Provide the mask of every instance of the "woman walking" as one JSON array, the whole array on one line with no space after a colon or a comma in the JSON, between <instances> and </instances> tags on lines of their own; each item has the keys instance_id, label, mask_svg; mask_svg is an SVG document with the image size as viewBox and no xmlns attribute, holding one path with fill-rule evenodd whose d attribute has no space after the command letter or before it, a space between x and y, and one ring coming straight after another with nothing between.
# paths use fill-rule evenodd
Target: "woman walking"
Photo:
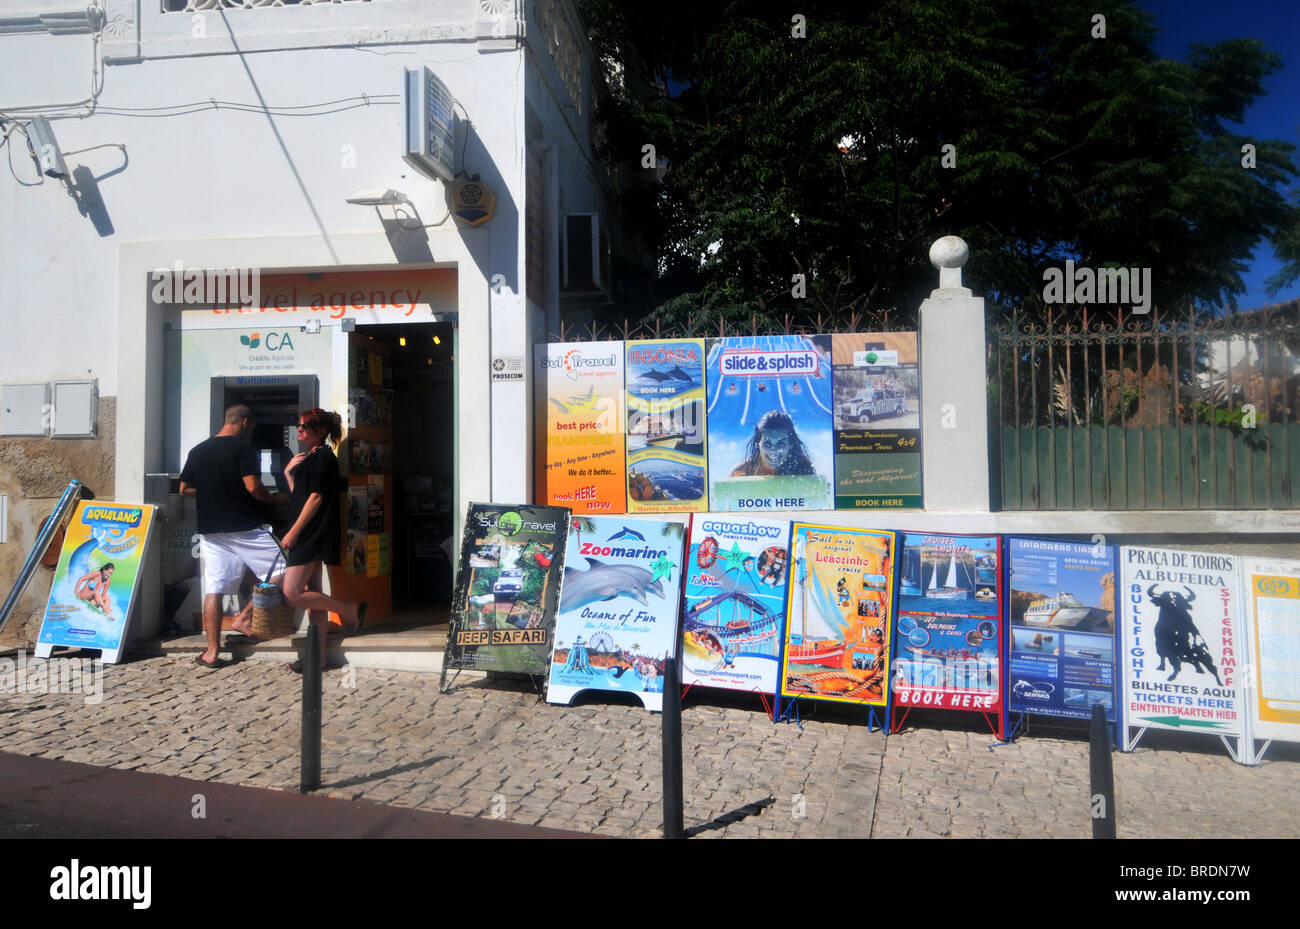
<instances>
[{"instance_id":1,"label":"woman walking","mask_svg":"<svg viewBox=\"0 0 1300 929\"><path fill-rule=\"evenodd\" d=\"M368 604L340 601L326 595L321 590L323 563L340 564L340 517L339 502L340 480L337 459L331 446L337 445L343 433L339 414L317 408L301 414L297 437L303 450L284 467L295 522L281 540L287 556L283 587L285 599L292 607L309 610L309 620L320 632L322 668L325 661L325 637L328 630L328 611L338 613L348 627L345 634L352 635L361 632ZM301 674L301 659L290 664L290 669Z\"/></svg>"}]
</instances>

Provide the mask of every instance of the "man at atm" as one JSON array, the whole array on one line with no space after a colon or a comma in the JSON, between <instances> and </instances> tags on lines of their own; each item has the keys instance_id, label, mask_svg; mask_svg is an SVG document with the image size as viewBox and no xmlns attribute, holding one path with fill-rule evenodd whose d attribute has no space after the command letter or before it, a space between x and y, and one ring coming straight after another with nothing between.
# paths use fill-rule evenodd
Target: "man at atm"
<instances>
[{"instance_id":1,"label":"man at atm","mask_svg":"<svg viewBox=\"0 0 1300 929\"><path fill-rule=\"evenodd\" d=\"M180 494L196 498L197 522L203 566L203 625L208 648L195 661L209 670L224 666L219 656L221 621L220 599L223 595L238 593L247 569L263 579L272 571L281 549L265 527L268 514L264 506L285 501L286 494L269 492L262 483L257 451L247 440L256 423L250 407L238 403L225 411L223 427L213 436L191 449L180 475ZM251 634L251 623L247 614L240 614L232 624L236 632Z\"/></svg>"}]
</instances>

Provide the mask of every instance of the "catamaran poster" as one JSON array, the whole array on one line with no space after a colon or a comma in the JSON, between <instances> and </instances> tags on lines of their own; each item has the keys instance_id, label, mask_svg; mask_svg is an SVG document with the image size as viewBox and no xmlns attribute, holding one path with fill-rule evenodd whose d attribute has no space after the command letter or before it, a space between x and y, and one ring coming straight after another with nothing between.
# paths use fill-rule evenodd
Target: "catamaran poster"
<instances>
[{"instance_id":1,"label":"catamaran poster","mask_svg":"<svg viewBox=\"0 0 1300 929\"><path fill-rule=\"evenodd\" d=\"M814 698L884 707L887 701L890 646L889 620L893 594L893 562L895 534L887 531L845 529L795 523L792 536L793 554L791 583L783 645L781 692L782 696Z\"/></svg>"},{"instance_id":2,"label":"catamaran poster","mask_svg":"<svg viewBox=\"0 0 1300 929\"><path fill-rule=\"evenodd\" d=\"M626 348L627 512L680 512L707 509L704 355L704 340L685 339L668 341L629 341Z\"/></svg>"},{"instance_id":3,"label":"catamaran poster","mask_svg":"<svg viewBox=\"0 0 1300 929\"><path fill-rule=\"evenodd\" d=\"M634 694L648 710L662 710L665 664L675 660L686 527L684 521L575 516L571 526L547 692L548 703L568 704L582 690L616 691Z\"/></svg>"},{"instance_id":4,"label":"catamaran poster","mask_svg":"<svg viewBox=\"0 0 1300 929\"><path fill-rule=\"evenodd\" d=\"M895 674L892 688L896 706L920 706L981 712L987 714L1001 714L1000 562L998 536L953 536L910 532L902 534L897 625L895 632Z\"/></svg>"},{"instance_id":5,"label":"catamaran poster","mask_svg":"<svg viewBox=\"0 0 1300 929\"><path fill-rule=\"evenodd\" d=\"M1012 536L1007 538L1010 640L1008 678L1008 709L1013 712L1026 712L1070 718L1090 718L1093 704L1103 705L1108 721L1116 720L1115 564L1115 546Z\"/></svg>"},{"instance_id":6,"label":"catamaran poster","mask_svg":"<svg viewBox=\"0 0 1300 929\"><path fill-rule=\"evenodd\" d=\"M832 390L829 336L767 336L707 340L706 368L710 509L717 512L833 509Z\"/></svg>"},{"instance_id":7,"label":"catamaran poster","mask_svg":"<svg viewBox=\"0 0 1300 929\"><path fill-rule=\"evenodd\" d=\"M780 629L784 619L789 565L790 523L729 515L709 514L693 517L685 579L685 609L682 636L682 683L775 694L780 653Z\"/></svg>"}]
</instances>

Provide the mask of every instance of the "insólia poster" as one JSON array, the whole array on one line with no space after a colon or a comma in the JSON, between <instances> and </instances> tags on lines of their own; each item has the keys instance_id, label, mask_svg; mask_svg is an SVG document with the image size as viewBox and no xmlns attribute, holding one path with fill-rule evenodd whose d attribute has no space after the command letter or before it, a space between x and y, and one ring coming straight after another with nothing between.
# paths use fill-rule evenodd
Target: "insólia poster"
<instances>
[{"instance_id":1,"label":"ins\u00f3lia poster","mask_svg":"<svg viewBox=\"0 0 1300 929\"><path fill-rule=\"evenodd\" d=\"M662 710L665 664L675 659L686 527L682 521L574 516L570 529L561 601L557 620L547 699L551 703L568 704L582 690L624 691L637 697L648 710Z\"/></svg>"},{"instance_id":2,"label":"ins\u00f3lia poster","mask_svg":"<svg viewBox=\"0 0 1300 929\"><path fill-rule=\"evenodd\" d=\"M629 513L680 512L707 509L704 367L704 340L683 339L659 341L631 341L626 344L627 507Z\"/></svg>"},{"instance_id":3,"label":"ins\u00f3lia poster","mask_svg":"<svg viewBox=\"0 0 1300 929\"><path fill-rule=\"evenodd\" d=\"M682 636L682 684L775 694L780 654L780 631L785 615L786 592L789 573L789 523L727 514L703 514L693 518L685 575L686 581Z\"/></svg>"},{"instance_id":4,"label":"ins\u00f3lia poster","mask_svg":"<svg viewBox=\"0 0 1300 929\"><path fill-rule=\"evenodd\" d=\"M706 368L710 510L750 512L833 509L832 388L829 336L789 336L707 339Z\"/></svg>"},{"instance_id":5,"label":"ins\u00f3lia poster","mask_svg":"<svg viewBox=\"0 0 1300 929\"><path fill-rule=\"evenodd\" d=\"M37 643L36 655L47 658L54 646L102 649L104 662L115 663L126 643L126 628L141 575L142 561L152 528L153 506L82 501L77 505L67 529Z\"/></svg>"},{"instance_id":6,"label":"ins\u00f3lia poster","mask_svg":"<svg viewBox=\"0 0 1300 929\"><path fill-rule=\"evenodd\" d=\"M813 698L885 707L889 682L890 619L893 590L894 532L848 529L794 523L792 536L793 556L780 691L783 696Z\"/></svg>"}]
</instances>

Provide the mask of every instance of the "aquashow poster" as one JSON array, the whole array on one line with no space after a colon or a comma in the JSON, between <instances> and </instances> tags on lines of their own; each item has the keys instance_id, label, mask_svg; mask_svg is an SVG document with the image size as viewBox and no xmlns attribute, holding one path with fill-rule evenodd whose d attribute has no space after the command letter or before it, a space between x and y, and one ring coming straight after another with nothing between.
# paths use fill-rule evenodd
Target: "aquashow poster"
<instances>
[{"instance_id":1,"label":"aquashow poster","mask_svg":"<svg viewBox=\"0 0 1300 929\"><path fill-rule=\"evenodd\" d=\"M922 507L921 434L916 332L834 334L831 338L833 371L835 507L839 509L918 509Z\"/></svg>"},{"instance_id":2,"label":"aquashow poster","mask_svg":"<svg viewBox=\"0 0 1300 929\"><path fill-rule=\"evenodd\" d=\"M790 522L743 517L732 514L706 514L693 517L685 575L685 607L682 619L682 684L775 694L780 657L780 631L784 620L789 566Z\"/></svg>"},{"instance_id":3,"label":"aquashow poster","mask_svg":"<svg viewBox=\"0 0 1300 929\"><path fill-rule=\"evenodd\" d=\"M444 668L520 672L539 676L547 672L569 519L566 509L527 505L471 504L467 515L451 614Z\"/></svg>"},{"instance_id":4,"label":"aquashow poster","mask_svg":"<svg viewBox=\"0 0 1300 929\"><path fill-rule=\"evenodd\" d=\"M546 422L537 448L539 499L544 504L568 507L576 514L597 513L622 513L626 511L625 453L626 443L622 413L624 404L624 342L607 342L546 344L536 346L538 422Z\"/></svg>"},{"instance_id":5,"label":"aquashow poster","mask_svg":"<svg viewBox=\"0 0 1300 929\"><path fill-rule=\"evenodd\" d=\"M740 512L833 509L832 378L829 335L707 339L706 371L710 510Z\"/></svg>"},{"instance_id":6,"label":"aquashow poster","mask_svg":"<svg viewBox=\"0 0 1300 929\"><path fill-rule=\"evenodd\" d=\"M1238 560L1233 555L1132 546L1120 549L1125 725L1130 728L1172 729L1240 738L1245 732L1245 709L1239 679L1246 649L1238 625L1241 603Z\"/></svg>"},{"instance_id":7,"label":"aquashow poster","mask_svg":"<svg viewBox=\"0 0 1300 929\"><path fill-rule=\"evenodd\" d=\"M685 520L574 516L569 535L547 694L548 702L566 705L583 690L617 691L634 695L648 710L661 711L666 663L675 660L686 528Z\"/></svg>"},{"instance_id":8,"label":"aquashow poster","mask_svg":"<svg viewBox=\"0 0 1300 929\"><path fill-rule=\"evenodd\" d=\"M792 528L793 563L782 655L781 696L818 699L881 707L886 706L890 668L890 618L893 593L894 532L865 529L850 529L795 523Z\"/></svg>"},{"instance_id":9,"label":"aquashow poster","mask_svg":"<svg viewBox=\"0 0 1300 929\"><path fill-rule=\"evenodd\" d=\"M1000 555L999 536L963 536L908 532L901 535L899 597L895 638L894 703L898 706L975 711L990 715L1001 713Z\"/></svg>"},{"instance_id":10,"label":"aquashow poster","mask_svg":"<svg viewBox=\"0 0 1300 929\"><path fill-rule=\"evenodd\" d=\"M141 575L141 563L153 525L153 506L81 501L75 509L65 534L37 644L37 654L46 657L53 646L102 649L105 661L114 662L125 642L126 628Z\"/></svg>"},{"instance_id":11,"label":"aquashow poster","mask_svg":"<svg viewBox=\"0 0 1300 929\"><path fill-rule=\"evenodd\" d=\"M704 343L701 339L672 340L627 342L625 371L626 427L627 509L629 513L681 512L707 509Z\"/></svg>"},{"instance_id":12,"label":"aquashow poster","mask_svg":"<svg viewBox=\"0 0 1300 929\"><path fill-rule=\"evenodd\" d=\"M1116 576L1114 546L1038 538L1010 536L1006 538L1009 582L1007 594L1009 623L1008 710L1084 720L1091 717L1093 705L1102 705L1110 722L1116 719L1118 677L1116 671L1115 604Z\"/></svg>"},{"instance_id":13,"label":"aquashow poster","mask_svg":"<svg viewBox=\"0 0 1300 929\"><path fill-rule=\"evenodd\" d=\"M1247 683L1250 689L1251 733L1255 739L1272 739L1291 742L1300 741L1300 561L1243 557L1242 573L1245 583L1248 626L1246 631L1253 666L1258 670Z\"/></svg>"}]
</instances>

